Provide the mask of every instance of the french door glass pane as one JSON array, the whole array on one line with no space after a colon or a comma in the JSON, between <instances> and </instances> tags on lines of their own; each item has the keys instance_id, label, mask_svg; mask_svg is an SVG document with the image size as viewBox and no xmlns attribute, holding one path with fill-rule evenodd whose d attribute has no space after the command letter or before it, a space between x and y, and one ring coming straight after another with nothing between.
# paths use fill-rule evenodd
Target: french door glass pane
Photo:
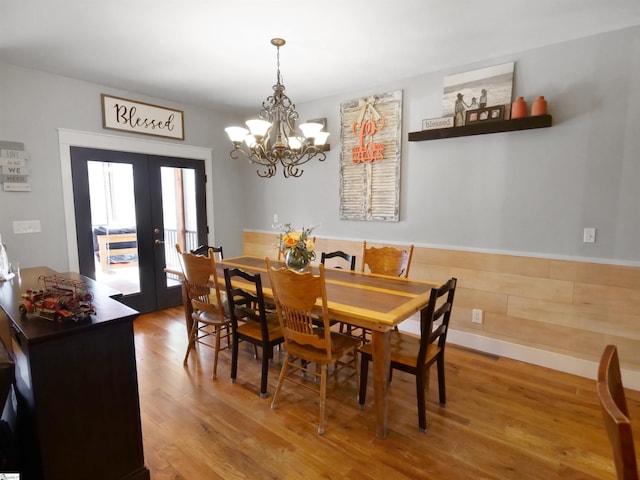
<instances>
[{"instance_id":1,"label":"french door glass pane","mask_svg":"<svg viewBox=\"0 0 640 480\"><path fill-rule=\"evenodd\" d=\"M91 208L91 227L93 234L96 280L113 287L126 295L140 292L140 277L138 265L137 234L135 212L135 198L133 185L133 165L128 163L115 163L96 161L88 161L89 193Z\"/></svg>"},{"instance_id":2,"label":"french door glass pane","mask_svg":"<svg viewBox=\"0 0 640 480\"><path fill-rule=\"evenodd\" d=\"M193 169L186 169L170 167L161 167L162 198L166 267L173 269L181 269L175 245L179 243L184 251L189 251L198 247L198 239L196 209L195 180L195 173ZM168 273L166 277L168 287L178 284L178 279Z\"/></svg>"}]
</instances>

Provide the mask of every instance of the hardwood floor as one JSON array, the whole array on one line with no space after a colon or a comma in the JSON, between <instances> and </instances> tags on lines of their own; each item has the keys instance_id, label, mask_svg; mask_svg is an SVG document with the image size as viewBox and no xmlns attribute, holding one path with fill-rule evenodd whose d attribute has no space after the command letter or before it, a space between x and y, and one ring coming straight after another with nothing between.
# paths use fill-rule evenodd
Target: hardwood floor
<instances>
[{"instance_id":1,"label":"hardwood floor","mask_svg":"<svg viewBox=\"0 0 640 480\"><path fill-rule=\"evenodd\" d=\"M186 335L182 307L140 316L134 323L145 460L153 480L268 479L477 479L615 479L612 456L602 421L594 381L503 358L447 345L447 408L441 408L437 401L437 378L432 367L427 413L428 433L418 430L414 377L395 370L390 391L388 438L376 439L371 391L364 410L358 409L356 381L338 385L328 396L326 434L317 436L318 394L285 382L276 411L269 408L283 357L276 352L269 374L269 397L259 398L260 364L249 347L241 349L237 382L230 382L230 349L220 352L217 380L211 380L212 350L200 347L185 368L182 362L186 347ZM640 392L626 390L636 441L636 450L640 453Z\"/></svg>"}]
</instances>

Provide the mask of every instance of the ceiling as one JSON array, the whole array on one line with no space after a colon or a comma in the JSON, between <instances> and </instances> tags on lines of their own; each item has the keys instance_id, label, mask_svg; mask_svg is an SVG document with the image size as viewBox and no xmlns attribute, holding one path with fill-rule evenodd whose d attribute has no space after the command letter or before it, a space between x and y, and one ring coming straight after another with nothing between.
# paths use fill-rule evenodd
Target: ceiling
<instances>
[{"instance_id":1,"label":"ceiling","mask_svg":"<svg viewBox=\"0 0 640 480\"><path fill-rule=\"evenodd\" d=\"M210 107L254 109L269 95L276 80L276 48L270 44L271 37L283 37L288 43L280 49L281 74L289 96L297 103L364 89L436 71L449 70L554 43L640 24L640 0L627 0L321 0L0 0L0 61L156 97Z\"/></svg>"}]
</instances>

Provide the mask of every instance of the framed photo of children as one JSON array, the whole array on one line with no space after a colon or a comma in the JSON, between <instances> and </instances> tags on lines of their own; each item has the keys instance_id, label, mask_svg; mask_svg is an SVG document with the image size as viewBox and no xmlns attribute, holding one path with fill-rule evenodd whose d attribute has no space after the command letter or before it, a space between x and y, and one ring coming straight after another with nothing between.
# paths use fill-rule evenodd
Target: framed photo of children
<instances>
[{"instance_id":1,"label":"framed photo of children","mask_svg":"<svg viewBox=\"0 0 640 480\"><path fill-rule=\"evenodd\" d=\"M465 124L467 125L475 123L493 121L502 120L504 115L505 105L499 105L486 108L482 108L470 110L467 110L466 113Z\"/></svg>"}]
</instances>

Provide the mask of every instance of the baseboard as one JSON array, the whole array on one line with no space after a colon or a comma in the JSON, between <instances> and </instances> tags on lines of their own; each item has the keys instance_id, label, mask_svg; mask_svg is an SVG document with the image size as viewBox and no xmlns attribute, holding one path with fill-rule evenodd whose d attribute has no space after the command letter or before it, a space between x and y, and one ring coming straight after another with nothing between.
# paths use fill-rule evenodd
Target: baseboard
<instances>
[{"instance_id":1,"label":"baseboard","mask_svg":"<svg viewBox=\"0 0 640 480\"><path fill-rule=\"evenodd\" d=\"M486 337L471 333L450 329L447 338L447 342L480 351L513 359L595 380L597 375L598 363L590 361L505 341ZM640 391L640 372L626 369L621 369L624 388ZM418 319L411 317L400 324L400 330L418 335L420 330Z\"/></svg>"},{"instance_id":2,"label":"baseboard","mask_svg":"<svg viewBox=\"0 0 640 480\"><path fill-rule=\"evenodd\" d=\"M598 363L531 347L516 344L501 340L489 338L466 332L458 331L451 329L448 334L447 341L454 344L513 359L595 380L597 375ZM640 391L640 372L626 369L621 369L624 388Z\"/></svg>"}]
</instances>

